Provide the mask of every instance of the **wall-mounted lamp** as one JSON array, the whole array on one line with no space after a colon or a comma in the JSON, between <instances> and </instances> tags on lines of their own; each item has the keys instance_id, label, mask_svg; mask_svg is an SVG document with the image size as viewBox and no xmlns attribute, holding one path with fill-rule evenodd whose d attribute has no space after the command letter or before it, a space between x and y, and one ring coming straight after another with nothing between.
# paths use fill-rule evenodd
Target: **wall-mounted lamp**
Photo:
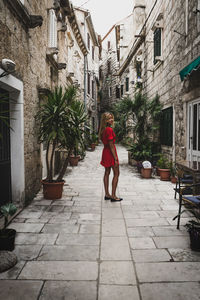
<instances>
[{"instance_id":1,"label":"wall-mounted lamp","mask_svg":"<svg viewBox=\"0 0 200 300\"><path fill-rule=\"evenodd\" d=\"M2 67L4 70L4 72L0 75L0 79L1 78L10 74L14 72L15 70L15 66L16 66L15 62L9 59L2 59L1 63Z\"/></svg>"}]
</instances>

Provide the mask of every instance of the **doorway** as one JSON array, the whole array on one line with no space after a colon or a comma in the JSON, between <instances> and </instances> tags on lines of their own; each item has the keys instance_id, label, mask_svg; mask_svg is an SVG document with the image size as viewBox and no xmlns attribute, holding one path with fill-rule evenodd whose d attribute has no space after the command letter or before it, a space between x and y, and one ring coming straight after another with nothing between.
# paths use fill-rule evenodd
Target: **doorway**
<instances>
[{"instance_id":1,"label":"doorway","mask_svg":"<svg viewBox=\"0 0 200 300\"><path fill-rule=\"evenodd\" d=\"M0 195L1 193L0 202L0 206L4 204L12 201L11 190L11 156L10 135L10 117L9 96L9 92L3 89L0 89Z\"/></svg>"},{"instance_id":2,"label":"doorway","mask_svg":"<svg viewBox=\"0 0 200 300\"><path fill-rule=\"evenodd\" d=\"M188 125L187 150L188 148L187 155L187 159L190 161L200 161L200 99L198 99L188 104Z\"/></svg>"}]
</instances>

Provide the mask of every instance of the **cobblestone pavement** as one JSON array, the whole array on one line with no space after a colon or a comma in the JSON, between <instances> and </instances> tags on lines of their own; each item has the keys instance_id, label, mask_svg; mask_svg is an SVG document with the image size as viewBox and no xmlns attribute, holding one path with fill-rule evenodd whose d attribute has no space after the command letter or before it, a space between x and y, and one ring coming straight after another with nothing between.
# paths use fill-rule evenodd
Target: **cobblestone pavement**
<instances>
[{"instance_id":1,"label":"cobblestone pavement","mask_svg":"<svg viewBox=\"0 0 200 300\"><path fill-rule=\"evenodd\" d=\"M18 262L16 266L8 271L0 274L0 299L11 300L37 300L56 299L77 300L172 300L195 300L200 299L200 254L190 251L188 234L183 226L178 231L172 218L177 214L178 204L174 199L173 186L170 182L162 182L158 178L142 179L133 167L127 165L127 152L122 146L117 146L120 162L120 175L118 195L125 199L120 203L113 203L104 200L103 184L102 180L104 171L99 163L103 146L98 146L94 152L88 152L84 160L80 162L78 167L69 167L62 200L44 200L41 192L37 195L32 204L22 211L9 227L17 229L17 234L15 252L18 258ZM189 219L184 215L181 220L182 225Z\"/></svg>"}]
</instances>

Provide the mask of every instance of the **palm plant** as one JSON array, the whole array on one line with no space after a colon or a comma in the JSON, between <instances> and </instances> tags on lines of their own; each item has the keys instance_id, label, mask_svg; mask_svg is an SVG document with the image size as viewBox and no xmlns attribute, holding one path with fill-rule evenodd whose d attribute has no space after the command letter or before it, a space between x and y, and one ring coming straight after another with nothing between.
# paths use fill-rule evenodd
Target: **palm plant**
<instances>
[{"instance_id":1,"label":"palm plant","mask_svg":"<svg viewBox=\"0 0 200 300\"><path fill-rule=\"evenodd\" d=\"M55 181L57 182L62 181L64 175L68 164L69 157L77 144L78 143L82 143L82 136L83 130L82 128L86 118L83 105L76 98L77 89L73 86L70 86L63 91L63 87L56 87L54 91L50 92L45 103L41 105L40 109L36 118L39 122L39 132L38 134L40 143L47 143L46 159L47 173L46 181L51 182ZM53 163L55 155L55 152L57 148L67 150L67 157L64 162L56 179L53 181Z\"/></svg>"}]
</instances>

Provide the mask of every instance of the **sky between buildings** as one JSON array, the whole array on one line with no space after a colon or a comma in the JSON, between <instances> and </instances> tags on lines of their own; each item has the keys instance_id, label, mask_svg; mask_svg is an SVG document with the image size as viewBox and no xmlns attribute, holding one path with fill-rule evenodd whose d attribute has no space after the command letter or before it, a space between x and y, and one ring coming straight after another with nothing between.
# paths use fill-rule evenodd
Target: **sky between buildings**
<instances>
[{"instance_id":1,"label":"sky between buildings","mask_svg":"<svg viewBox=\"0 0 200 300\"><path fill-rule=\"evenodd\" d=\"M96 32L101 35L102 39L105 35L114 24L118 22L132 13L133 9L133 0L72 0L73 5L76 6L84 8L89 10L91 14L94 27Z\"/></svg>"}]
</instances>

